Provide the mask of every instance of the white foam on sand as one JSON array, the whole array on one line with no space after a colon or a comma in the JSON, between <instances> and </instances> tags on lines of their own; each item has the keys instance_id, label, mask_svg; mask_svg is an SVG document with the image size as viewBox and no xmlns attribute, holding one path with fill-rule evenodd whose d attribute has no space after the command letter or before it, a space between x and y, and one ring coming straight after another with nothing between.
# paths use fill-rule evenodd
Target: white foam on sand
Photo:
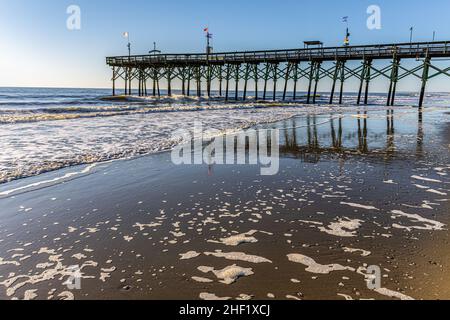
<instances>
[{"instance_id":1,"label":"white foam on sand","mask_svg":"<svg viewBox=\"0 0 450 320\"><path fill-rule=\"evenodd\" d=\"M148 224L136 223L136 224L132 226L140 229L140 231L144 231L147 228L154 228L158 227L162 225L161 223L152 223Z\"/></svg>"},{"instance_id":2,"label":"white foam on sand","mask_svg":"<svg viewBox=\"0 0 450 320\"><path fill-rule=\"evenodd\" d=\"M36 298L37 296L36 292L39 290L36 289L32 289L34 290L26 290L24 294L24 300L32 300Z\"/></svg>"},{"instance_id":3,"label":"white foam on sand","mask_svg":"<svg viewBox=\"0 0 450 320\"><path fill-rule=\"evenodd\" d=\"M74 295L73 293L68 291L65 291L59 294L58 293L58 297L61 299L59 300L65 300L69 301L70 300L74 300Z\"/></svg>"},{"instance_id":4,"label":"white foam on sand","mask_svg":"<svg viewBox=\"0 0 450 320\"><path fill-rule=\"evenodd\" d=\"M423 223L425 226L405 226L397 224L393 224L393 227L399 229L405 229L409 231L413 229L422 230L433 230L440 231L444 230L445 224L437 221L425 218L417 214L409 214L399 210L391 210L392 215L392 219L397 219L402 217L410 219L413 222Z\"/></svg>"},{"instance_id":5,"label":"white foam on sand","mask_svg":"<svg viewBox=\"0 0 450 320\"><path fill-rule=\"evenodd\" d=\"M272 261L267 259L266 258L254 255L250 255L240 252L235 252L225 253L219 250L217 250L213 253L214 252L205 252L204 254L208 256L213 256L219 258L224 258L228 260L241 261L253 263L257 264L262 263L272 263Z\"/></svg>"},{"instance_id":6,"label":"white foam on sand","mask_svg":"<svg viewBox=\"0 0 450 320\"><path fill-rule=\"evenodd\" d=\"M356 208L368 210L379 210L379 209L373 206L363 205L354 203L342 202L341 201L341 205L345 205L350 206Z\"/></svg>"},{"instance_id":7,"label":"white foam on sand","mask_svg":"<svg viewBox=\"0 0 450 320\"><path fill-rule=\"evenodd\" d=\"M415 300L415 299L411 297L396 291L391 290L386 288L378 288L380 289L375 289L374 291L382 295L392 298L396 298L402 300Z\"/></svg>"},{"instance_id":8,"label":"white foam on sand","mask_svg":"<svg viewBox=\"0 0 450 320\"><path fill-rule=\"evenodd\" d=\"M197 277L195 276L191 278L193 280L200 283L210 283L214 281L212 280L207 278L201 277Z\"/></svg>"},{"instance_id":9,"label":"white foam on sand","mask_svg":"<svg viewBox=\"0 0 450 320\"><path fill-rule=\"evenodd\" d=\"M221 270L216 270L213 268L204 266L198 267L198 270L204 273L212 272L217 278L222 280L219 282L229 285L235 282L238 278L243 277L250 276L254 274L252 268L243 268L236 265L232 265Z\"/></svg>"},{"instance_id":10,"label":"white foam on sand","mask_svg":"<svg viewBox=\"0 0 450 320\"><path fill-rule=\"evenodd\" d=\"M366 250L353 248L344 247L343 249L345 252L352 253L356 253L360 252L361 254L361 256L366 257L372 254L371 253L371 252Z\"/></svg>"},{"instance_id":11,"label":"white foam on sand","mask_svg":"<svg viewBox=\"0 0 450 320\"><path fill-rule=\"evenodd\" d=\"M16 261L5 261L4 258L0 257L0 266L5 265L11 265L20 266L20 263Z\"/></svg>"},{"instance_id":12,"label":"white foam on sand","mask_svg":"<svg viewBox=\"0 0 450 320\"><path fill-rule=\"evenodd\" d=\"M183 254L180 254L180 260L187 260L195 258L201 255L201 254L195 251L190 251Z\"/></svg>"},{"instance_id":13,"label":"white foam on sand","mask_svg":"<svg viewBox=\"0 0 450 320\"><path fill-rule=\"evenodd\" d=\"M364 221L357 219L350 219L345 217L343 218L339 218L338 221L330 223L327 228L323 227L319 227L319 230L326 233L334 236L343 237L355 237L358 229L359 229Z\"/></svg>"},{"instance_id":14,"label":"white foam on sand","mask_svg":"<svg viewBox=\"0 0 450 320\"><path fill-rule=\"evenodd\" d=\"M415 175L411 177L413 179L425 181L430 182L438 183L442 183L442 181L434 179L432 179L428 178Z\"/></svg>"},{"instance_id":15,"label":"white foam on sand","mask_svg":"<svg viewBox=\"0 0 450 320\"><path fill-rule=\"evenodd\" d=\"M233 298L229 297L218 297L217 295L209 293L200 293L199 298L206 301L223 301L230 300Z\"/></svg>"},{"instance_id":16,"label":"white foam on sand","mask_svg":"<svg viewBox=\"0 0 450 320\"><path fill-rule=\"evenodd\" d=\"M323 265L318 263L313 259L304 255L300 254L290 254L286 257L288 257L289 261L301 264L307 266L306 271L311 273L318 274L328 274L335 271L355 271L355 269L351 267L345 266L338 264L333 264Z\"/></svg>"},{"instance_id":17,"label":"white foam on sand","mask_svg":"<svg viewBox=\"0 0 450 320\"><path fill-rule=\"evenodd\" d=\"M346 301L351 301L355 300L350 296L345 294L340 294L338 293L337 295L344 298Z\"/></svg>"},{"instance_id":18,"label":"white foam on sand","mask_svg":"<svg viewBox=\"0 0 450 320\"><path fill-rule=\"evenodd\" d=\"M249 231L249 232L232 236L231 236L227 238L221 238L220 241L208 240L208 242L222 244L228 246L237 246L244 243L255 243L259 241L252 235L254 235L259 231L253 230Z\"/></svg>"},{"instance_id":19,"label":"white foam on sand","mask_svg":"<svg viewBox=\"0 0 450 320\"><path fill-rule=\"evenodd\" d=\"M111 273L115 272L116 271L116 267L113 267L109 268L102 268L101 270L100 279L102 282L106 282L106 279L111 277Z\"/></svg>"},{"instance_id":20,"label":"white foam on sand","mask_svg":"<svg viewBox=\"0 0 450 320\"><path fill-rule=\"evenodd\" d=\"M63 264L63 260L62 255L50 255L47 260L55 266L46 269L40 273L38 273L31 275L26 274L18 275L13 275L8 278L2 282L0 282L0 285L3 285L6 289L6 295L10 297L15 294L17 290L27 285L40 283L51 280L58 276L65 277L72 276L74 272L70 267ZM98 263L91 261L87 261L80 265L78 270L80 274L82 279L89 278L83 274L82 270L88 267L97 267ZM51 252L46 248L41 248L38 254L46 253Z\"/></svg>"},{"instance_id":21,"label":"white foam on sand","mask_svg":"<svg viewBox=\"0 0 450 320\"><path fill-rule=\"evenodd\" d=\"M449 195L445 192L440 191L433 189L429 189L426 191L432 193L442 196L446 196Z\"/></svg>"}]
</instances>

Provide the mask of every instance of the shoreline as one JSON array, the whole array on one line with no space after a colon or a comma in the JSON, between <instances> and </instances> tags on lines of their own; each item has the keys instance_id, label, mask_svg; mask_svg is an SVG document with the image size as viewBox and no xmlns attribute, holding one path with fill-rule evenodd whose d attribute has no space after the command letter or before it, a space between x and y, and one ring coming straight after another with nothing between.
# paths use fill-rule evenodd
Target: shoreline
<instances>
[{"instance_id":1,"label":"shoreline","mask_svg":"<svg viewBox=\"0 0 450 320\"><path fill-rule=\"evenodd\" d=\"M269 113L267 116L260 119L251 120L232 128L218 129L223 131L223 135L234 131L245 130L263 124L270 124L289 119L293 117L311 113L315 114L330 113L343 113L363 111L373 112L375 111L392 109L391 107L381 106L369 109L369 106L347 106L319 105L314 106L306 105L302 105L297 107L290 106L279 109L286 113L282 116ZM145 145L138 150L138 154L134 149L120 151L117 156L113 154L107 154L100 158L89 161L84 160L73 163L59 163L47 164L47 168L33 168L34 173L27 173L14 177L6 177L0 178L0 187L8 183L63 169L75 167L81 165L87 165L115 160L144 156L162 152L167 152L173 149L177 144L175 141L167 141L161 146L156 147L161 149L156 150L150 145ZM269 109L274 109L279 107L234 108L229 106L224 109L216 109L212 108L213 112L223 112L228 110L249 112L256 111L265 111ZM92 154L82 154L77 156L85 159L98 157L98 155ZM396 106L393 110L408 110L413 107L401 106ZM103 117L88 117L87 119L91 119L94 121L100 121ZM206 113L212 110L193 111L186 112L204 112ZM172 112L175 116L179 113L183 113L187 111ZM69 121L78 119L65 119L57 121ZM128 115L136 118L139 114ZM212 127L221 124L213 123ZM33 163L29 166L36 167ZM147 151L141 151L143 147ZM299 112L298 108L301 108Z\"/></svg>"}]
</instances>

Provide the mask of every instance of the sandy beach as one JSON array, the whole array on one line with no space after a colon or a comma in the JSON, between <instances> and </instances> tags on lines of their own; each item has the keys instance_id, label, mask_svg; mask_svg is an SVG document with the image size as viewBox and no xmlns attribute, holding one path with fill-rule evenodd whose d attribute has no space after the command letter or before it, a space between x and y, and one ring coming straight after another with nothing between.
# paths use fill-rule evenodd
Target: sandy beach
<instances>
[{"instance_id":1,"label":"sandy beach","mask_svg":"<svg viewBox=\"0 0 450 320\"><path fill-rule=\"evenodd\" d=\"M277 299L331 300L370 299L450 299L447 270L450 264L448 227L450 223L449 208L450 195L449 124L442 120L447 114L445 108L427 108L420 117L417 109L406 107L374 111L367 107L355 111L300 115L271 124L259 124L256 128L280 128L280 173L275 176L260 176L259 166L182 166L173 165L168 152L134 158L66 168L0 185L0 299ZM375 266L382 272L381 287L372 291L367 284L368 270ZM73 266L78 266L81 276L79 288L71 290L65 285Z\"/></svg>"}]
</instances>

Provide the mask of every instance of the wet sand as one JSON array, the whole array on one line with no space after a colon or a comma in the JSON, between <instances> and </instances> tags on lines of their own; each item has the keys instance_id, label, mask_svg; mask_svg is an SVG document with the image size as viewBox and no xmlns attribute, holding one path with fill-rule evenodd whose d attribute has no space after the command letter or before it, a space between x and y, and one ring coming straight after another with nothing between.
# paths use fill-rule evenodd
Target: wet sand
<instances>
[{"instance_id":1,"label":"wet sand","mask_svg":"<svg viewBox=\"0 0 450 320\"><path fill-rule=\"evenodd\" d=\"M280 174L273 176L260 176L259 166L174 166L168 153L106 163L91 167L71 168L0 185L0 299L201 299L220 298L243 299L450 299L450 277L445 270L450 266L449 239L450 164L449 157L449 127L443 110L430 108L419 118L417 109L401 108L390 111L371 112L369 107L367 112L302 116L266 126L281 128L281 149ZM369 266L380 266L383 275L382 289L372 290L367 287L366 274ZM68 268L76 264L82 268L81 290L70 290L63 284L72 273ZM83 173L61 180L57 178L84 169Z\"/></svg>"}]
</instances>

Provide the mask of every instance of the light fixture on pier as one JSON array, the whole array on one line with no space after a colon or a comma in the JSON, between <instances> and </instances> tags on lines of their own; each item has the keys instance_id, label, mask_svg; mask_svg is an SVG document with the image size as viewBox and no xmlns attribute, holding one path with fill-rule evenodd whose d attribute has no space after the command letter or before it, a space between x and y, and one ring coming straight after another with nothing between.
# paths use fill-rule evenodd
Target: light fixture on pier
<instances>
[{"instance_id":1,"label":"light fixture on pier","mask_svg":"<svg viewBox=\"0 0 450 320\"><path fill-rule=\"evenodd\" d=\"M127 39L128 43L127 45L129 56L130 58L131 56L131 48L130 37L129 32L124 32L123 35L123 37Z\"/></svg>"},{"instance_id":2,"label":"light fixture on pier","mask_svg":"<svg viewBox=\"0 0 450 320\"><path fill-rule=\"evenodd\" d=\"M156 42L153 42L153 50L149 51L149 54L154 55L160 54L162 52L159 50L157 50L157 47Z\"/></svg>"}]
</instances>

